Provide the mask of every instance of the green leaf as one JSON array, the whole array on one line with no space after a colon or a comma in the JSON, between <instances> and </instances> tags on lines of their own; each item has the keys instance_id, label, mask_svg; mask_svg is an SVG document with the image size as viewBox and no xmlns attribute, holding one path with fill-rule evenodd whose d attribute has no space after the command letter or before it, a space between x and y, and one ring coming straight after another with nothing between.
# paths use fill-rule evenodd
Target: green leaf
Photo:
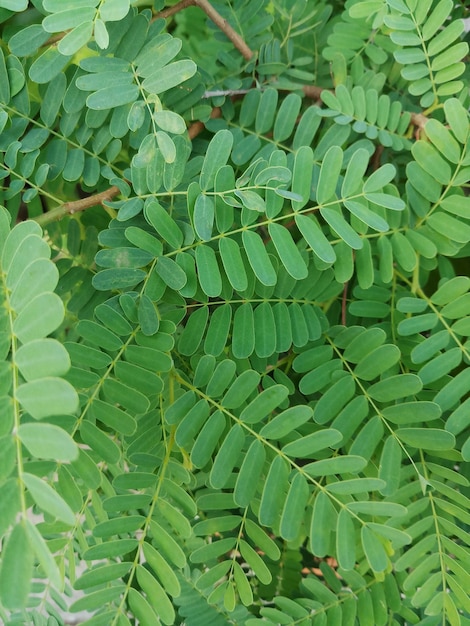
<instances>
[{"instance_id":1,"label":"green leaf","mask_svg":"<svg viewBox=\"0 0 470 626\"><path fill-rule=\"evenodd\" d=\"M215 252L209 245L199 245L196 249L196 264L200 283L203 291L210 297L216 297L220 295L222 288L222 280Z\"/></svg>"},{"instance_id":2,"label":"green leaf","mask_svg":"<svg viewBox=\"0 0 470 626\"><path fill-rule=\"evenodd\" d=\"M411 374L398 374L400 375L391 376L371 385L368 389L368 394L375 400L382 402L389 402L401 398L414 395L420 392L422 388L422 381L417 375Z\"/></svg>"},{"instance_id":3,"label":"green leaf","mask_svg":"<svg viewBox=\"0 0 470 626\"><path fill-rule=\"evenodd\" d=\"M224 269L231 284L235 290L240 291L246 290L248 285L248 281L245 268L239 246L233 239L226 237L222 237L219 241L219 247L220 255Z\"/></svg>"},{"instance_id":4,"label":"green leaf","mask_svg":"<svg viewBox=\"0 0 470 626\"><path fill-rule=\"evenodd\" d=\"M215 309L212 314L204 343L204 350L206 354L217 356L221 354L226 346L232 319L232 309L229 303Z\"/></svg>"},{"instance_id":5,"label":"green leaf","mask_svg":"<svg viewBox=\"0 0 470 626\"><path fill-rule=\"evenodd\" d=\"M26 520L26 531L29 536L30 544L33 548L36 556L49 581L60 591L63 587L63 577L55 560L47 544L35 525L30 520Z\"/></svg>"},{"instance_id":6,"label":"green leaf","mask_svg":"<svg viewBox=\"0 0 470 626\"><path fill-rule=\"evenodd\" d=\"M87 105L90 109L97 110L105 110L121 106L136 101L139 94L139 90L137 86L132 84L122 85L117 89L113 86L102 88L87 97Z\"/></svg>"},{"instance_id":7,"label":"green leaf","mask_svg":"<svg viewBox=\"0 0 470 626\"><path fill-rule=\"evenodd\" d=\"M434 303L440 305L445 305L451 302L467 292L470 288L470 279L466 276L457 276L445 281L440 285L438 290L432 295L431 300Z\"/></svg>"},{"instance_id":8,"label":"green leaf","mask_svg":"<svg viewBox=\"0 0 470 626\"><path fill-rule=\"evenodd\" d=\"M316 191L317 201L319 204L323 204L335 197L335 193L339 178L343 161L343 152L339 146L332 146L327 151L323 159Z\"/></svg>"},{"instance_id":9,"label":"green leaf","mask_svg":"<svg viewBox=\"0 0 470 626\"><path fill-rule=\"evenodd\" d=\"M211 239L215 213L215 207L213 199L209 196L202 194L197 197L194 209L193 219L195 231L202 241L208 241Z\"/></svg>"},{"instance_id":10,"label":"green leaf","mask_svg":"<svg viewBox=\"0 0 470 626\"><path fill-rule=\"evenodd\" d=\"M389 225L383 218L372 211L361 202L352 200L345 200L344 203L345 207L356 217L376 231L381 232L387 232L389 229ZM365 197L372 200L371 196L374 196L375 200L378 194L369 194ZM390 198L394 198L391 195Z\"/></svg>"},{"instance_id":11,"label":"green leaf","mask_svg":"<svg viewBox=\"0 0 470 626\"><path fill-rule=\"evenodd\" d=\"M206 191L214 187L215 179L217 173L228 161L233 145L233 136L231 132L227 130L220 130L213 136L205 154L203 165L201 171L199 182L202 191Z\"/></svg>"},{"instance_id":12,"label":"green leaf","mask_svg":"<svg viewBox=\"0 0 470 626\"><path fill-rule=\"evenodd\" d=\"M147 600L164 624L174 624L175 616L175 612L172 604L165 592L163 588L150 572L141 565L137 565L136 572L137 576L137 580L145 593Z\"/></svg>"},{"instance_id":13,"label":"green leaf","mask_svg":"<svg viewBox=\"0 0 470 626\"><path fill-rule=\"evenodd\" d=\"M29 76L31 80L39 84L45 84L49 82L61 72L71 59L71 55L62 55L56 47L52 46L47 48L45 52L34 61L29 70Z\"/></svg>"},{"instance_id":14,"label":"green leaf","mask_svg":"<svg viewBox=\"0 0 470 626\"><path fill-rule=\"evenodd\" d=\"M183 269L170 257L162 256L158 258L155 270L158 275L171 289L178 291L184 288L187 282L187 277Z\"/></svg>"},{"instance_id":15,"label":"green leaf","mask_svg":"<svg viewBox=\"0 0 470 626\"><path fill-rule=\"evenodd\" d=\"M126 289L130 287L134 287L143 281L146 276L146 272L140 269L126 268L118 268L116 269L105 269L94 275L92 281L93 287L99 291L104 291Z\"/></svg>"},{"instance_id":16,"label":"green leaf","mask_svg":"<svg viewBox=\"0 0 470 626\"><path fill-rule=\"evenodd\" d=\"M210 473L210 480L211 486L217 489L224 487L230 476L234 467L237 462L242 448L245 441L245 435L241 426L235 424L228 433L220 447Z\"/></svg>"},{"instance_id":17,"label":"green leaf","mask_svg":"<svg viewBox=\"0 0 470 626\"><path fill-rule=\"evenodd\" d=\"M434 119L430 119L426 124L426 134L433 144L436 149L447 159L453 163L458 163L460 159L460 148L457 142L443 124Z\"/></svg>"},{"instance_id":18,"label":"green leaf","mask_svg":"<svg viewBox=\"0 0 470 626\"><path fill-rule=\"evenodd\" d=\"M382 190L384 186L391 182L395 176L396 172L395 167L391 164L387 163L379 168L368 178L364 184L363 188L363 192L366 194Z\"/></svg>"},{"instance_id":19,"label":"green leaf","mask_svg":"<svg viewBox=\"0 0 470 626\"><path fill-rule=\"evenodd\" d=\"M277 384L266 389L253 400L248 406L244 408L240 416L240 420L247 424L254 424L259 422L281 404L288 394L288 389L283 385Z\"/></svg>"},{"instance_id":20,"label":"green leaf","mask_svg":"<svg viewBox=\"0 0 470 626\"><path fill-rule=\"evenodd\" d=\"M449 450L454 448L455 444L455 436L449 432L435 428L401 428L396 431L396 436L407 445L418 448L428 450Z\"/></svg>"},{"instance_id":21,"label":"green leaf","mask_svg":"<svg viewBox=\"0 0 470 626\"><path fill-rule=\"evenodd\" d=\"M281 517L280 528L281 536L287 541L292 541L298 536L308 498L310 494L307 482L302 474L296 473L290 485L284 505Z\"/></svg>"},{"instance_id":22,"label":"green leaf","mask_svg":"<svg viewBox=\"0 0 470 626\"><path fill-rule=\"evenodd\" d=\"M349 510L355 513L360 513L375 516L401 516L406 514L407 510L404 506L392 502L380 501L355 501L347 504Z\"/></svg>"},{"instance_id":23,"label":"green leaf","mask_svg":"<svg viewBox=\"0 0 470 626\"><path fill-rule=\"evenodd\" d=\"M16 318L13 324L13 331L22 343L26 343L38 339L45 337L54 331L62 322L64 315L64 305L58 295L53 293L42 293L31 300L23 308Z\"/></svg>"},{"instance_id":24,"label":"green leaf","mask_svg":"<svg viewBox=\"0 0 470 626\"><path fill-rule=\"evenodd\" d=\"M116 580L126 575L130 569L132 565L130 562L122 562L108 565L100 565L86 571L75 581L74 588L77 590L87 589L105 583Z\"/></svg>"},{"instance_id":25,"label":"green leaf","mask_svg":"<svg viewBox=\"0 0 470 626\"><path fill-rule=\"evenodd\" d=\"M109 47L109 34L106 28L105 23L101 19L97 18L94 23L94 33L95 41L101 50L103 50Z\"/></svg>"},{"instance_id":26,"label":"green leaf","mask_svg":"<svg viewBox=\"0 0 470 626\"><path fill-rule=\"evenodd\" d=\"M180 352L184 355L191 355L196 351L201 341L206 328L207 321L209 313L208 307L204 306L192 312L181 336L178 346Z\"/></svg>"},{"instance_id":27,"label":"green leaf","mask_svg":"<svg viewBox=\"0 0 470 626\"><path fill-rule=\"evenodd\" d=\"M114 464L118 462L122 456L119 448L113 440L104 432L90 422L85 420L81 425L80 430L80 434L84 442L102 459L108 463Z\"/></svg>"},{"instance_id":28,"label":"green leaf","mask_svg":"<svg viewBox=\"0 0 470 626\"><path fill-rule=\"evenodd\" d=\"M138 545L137 539L114 539L103 543L99 543L87 549L83 554L83 558L88 561L91 561L101 559L112 558L118 556L122 556L135 549Z\"/></svg>"},{"instance_id":29,"label":"green leaf","mask_svg":"<svg viewBox=\"0 0 470 626\"><path fill-rule=\"evenodd\" d=\"M400 351L397 346L390 344L386 344L378 347L363 358L359 362L355 369L355 375L362 379L369 381L374 379L397 363L400 358Z\"/></svg>"},{"instance_id":30,"label":"green leaf","mask_svg":"<svg viewBox=\"0 0 470 626\"><path fill-rule=\"evenodd\" d=\"M130 606L139 621L143 624L150 626L160 626L161 623L149 602L134 588L130 588L128 593Z\"/></svg>"},{"instance_id":31,"label":"green leaf","mask_svg":"<svg viewBox=\"0 0 470 626\"><path fill-rule=\"evenodd\" d=\"M256 211L262 213L266 212L266 205L264 199L257 193L253 191L249 190L236 190L234 193L240 200L243 206L249 210Z\"/></svg>"},{"instance_id":32,"label":"green leaf","mask_svg":"<svg viewBox=\"0 0 470 626\"><path fill-rule=\"evenodd\" d=\"M446 185L450 182L452 174L451 168L447 161L441 157L439 153L429 143L420 140L413 145L412 153L416 160L423 169L441 184Z\"/></svg>"},{"instance_id":33,"label":"green leaf","mask_svg":"<svg viewBox=\"0 0 470 626\"><path fill-rule=\"evenodd\" d=\"M428 217L427 223L438 233L445 233L451 240L464 244L470 241L470 226L455 218L443 212L437 212Z\"/></svg>"},{"instance_id":34,"label":"green leaf","mask_svg":"<svg viewBox=\"0 0 470 626\"><path fill-rule=\"evenodd\" d=\"M196 563L204 563L209 562L223 555L231 550L237 541L235 537L230 538L220 539L209 544L205 544L194 551L190 558L191 562Z\"/></svg>"},{"instance_id":35,"label":"green leaf","mask_svg":"<svg viewBox=\"0 0 470 626\"><path fill-rule=\"evenodd\" d=\"M158 126L163 130L170 133L177 134L183 134L186 130L186 126L182 117L172 111L158 111L153 114L153 117Z\"/></svg>"},{"instance_id":36,"label":"green leaf","mask_svg":"<svg viewBox=\"0 0 470 626\"><path fill-rule=\"evenodd\" d=\"M91 406L91 410L95 418L114 430L125 435L130 435L134 433L136 427L136 423L133 417L126 412L116 406L95 398Z\"/></svg>"},{"instance_id":37,"label":"green leaf","mask_svg":"<svg viewBox=\"0 0 470 626\"><path fill-rule=\"evenodd\" d=\"M100 15L104 21L116 21L121 20L127 16L129 9L129 0L107 0L104 4L100 9Z\"/></svg>"},{"instance_id":38,"label":"green leaf","mask_svg":"<svg viewBox=\"0 0 470 626\"><path fill-rule=\"evenodd\" d=\"M147 220L155 229L158 234L173 248L178 249L182 245L183 239L183 234L177 225L164 208L157 201L152 201L144 207L144 214Z\"/></svg>"},{"instance_id":39,"label":"green leaf","mask_svg":"<svg viewBox=\"0 0 470 626\"><path fill-rule=\"evenodd\" d=\"M268 536L265 531L260 528L255 522L248 518L245 521L245 529L248 536L254 543L258 547L271 559L276 560L280 558L280 551L277 545L272 538Z\"/></svg>"},{"instance_id":40,"label":"green leaf","mask_svg":"<svg viewBox=\"0 0 470 626\"><path fill-rule=\"evenodd\" d=\"M237 377L228 390L222 400L222 405L229 409L235 409L242 405L249 396L254 392L258 385L260 380L260 375L255 371L250 369L245 371Z\"/></svg>"},{"instance_id":41,"label":"green leaf","mask_svg":"<svg viewBox=\"0 0 470 626\"><path fill-rule=\"evenodd\" d=\"M13 11L20 12L26 10L28 4L27 0L1 0L0 6L6 9Z\"/></svg>"},{"instance_id":42,"label":"green leaf","mask_svg":"<svg viewBox=\"0 0 470 626\"><path fill-rule=\"evenodd\" d=\"M259 235L252 231L245 230L242 234L242 238L246 253L251 266L257 277L261 283L267 286L273 285L276 283L277 279L276 273L273 267L263 241Z\"/></svg>"},{"instance_id":43,"label":"green leaf","mask_svg":"<svg viewBox=\"0 0 470 626\"><path fill-rule=\"evenodd\" d=\"M265 185L272 181L283 183L289 183L291 179L291 174L290 170L286 167L273 165L264 169L256 176L255 183L256 186Z\"/></svg>"},{"instance_id":44,"label":"green leaf","mask_svg":"<svg viewBox=\"0 0 470 626\"><path fill-rule=\"evenodd\" d=\"M284 227L275 223L268 224L268 231L283 265L291 276L297 280L301 280L307 277L308 271L306 264L291 236L288 230Z\"/></svg>"},{"instance_id":45,"label":"green leaf","mask_svg":"<svg viewBox=\"0 0 470 626\"><path fill-rule=\"evenodd\" d=\"M61 39L58 45L59 52L63 55L73 55L81 48L86 45L92 36L93 28L93 23L85 21L84 22L76 26Z\"/></svg>"},{"instance_id":46,"label":"green leaf","mask_svg":"<svg viewBox=\"0 0 470 626\"><path fill-rule=\"evenodd\" d=\"M313 411L309 405L300 405L291 407L282 412L277 415L262 428L260 432L260 436L270 439L281 439L309 420L313 416ZM288 445L295 445L296 442L292 442Z\"/></svg>"},{"instance_id":47,"label":"green leaf","mask_svg":"<svg viewBox=\"0 0 470 626\"><path fill-rule=\"evenodd\" d=\"M285 445L281 450L287 455L293 457L307 457L321 450L334 445L343 439L342 434L338 431L334 429L325 429L298 439Z\"/></svg>"},{"instance_id":48,"label":"green leaf","mask_svg":"<svg viewBox=\"0 0 470 626\"><path fill-rule=\"evenodd\" d=\"M25 472L22 477L24 483L38 507L55 518L70 526L75 525L75 515L68 505L63 499L48 483L34 475Z\"/></svg>"},{"instance_id":49,"label":"green leaf","mask_svg":"<svg viewBox=\"0 0 470 626\"><path fill-rule=\"evenodd\" d=\"M280 456L276 456L270 467L264 487L260 505L259 518L262 525L269 526L277 520L284 506L285 497L284 494L284 488L287 492L288 484L287 480L289 472L289 468L284 459Z\"/></svg>"},{"instance_id":50,"label":"green leaf","mask_svg":"<svg viewBox=\"0 0 470 626\"><path fill-rule=\"evenodd\" d=\"M176 86L192 77L197 72L197 67L194 61L188 59L174 62L149 75L142 83L143 88L152 94L160 94Z\"/></svg>"},{"instance_id":51,"label":"green leaf","mask_svg":"<svg viewBox=\"0 0 470 626\"><path fill-rule=\"evenodd\" d=\"M9 40L8 45L12 54L21 57L30 55L37 51L37 49L49 39L50 35L44 30L40 24L32 24L16 32ZM17 6L16 0L4 0L8 2ZM25 9L27 5L25 0Z\"/></svg>"},{"instance_id":52,"label":"green leaf","mask_svg":"<svg viewBox=\"0 0 470 626\"><path fill-rule=\"evenodd\" d=\"M45 17L42 22L44 30L50 33L59 32L71 29L85 22L90 22L94 19L95 15L93 7L89 5L70 7L72 8L62 7L59 9L53 10L53 14Z\"/></svg>"},{"instance_id":53,"label":"green leaf","mask_svg":"<svg viewBox=\"0 0 470 626\"><path fill-rule=\"evenodd\" d=\"M324 459L310 463L304 466L304 471L309 475L313 477L326 476L336 474L353 473L357 473L364 469L368 462L362 457L354 455L344 455L337 457Z\"/></svg>"},{"instance_id":54,"label":"green leaf","mask_svg":"<svg viewBox=\"0 0 470 626\"><path fill-rule=\"evenodd\" d=\"M2 560L0 568L0 596L3 606L12 610L25 608L27 604L31 586L31 580L33 573L33 549L30 542L25 524L22 523L15 525L5 545L2 550Z\"/></svg>"},{"instance_id":55,"label":"green leaf","mask_svg":"<svg viewBox=\"0 0 470 626\"><path fill-rule=\"evenodd\" d=\"M369 164L370 157L368 151L362 148L353 153L349 161L341 188L341 195L345 198L352 195L360 190L362 186L362 180ZM325 95L330 92L325 91L321 93Z\"/></svg>"},{"instance_id":56,"label":"green leaf","mask_svg":"<svg viewBox=\"0 0 470 626\"><path fill-rule=\"evenodd\" d=\"M356 561L356 545L355 530L353 520L350 514L346 508L342 508L338 516L336 542L337 556L340 567L346 571L351 570L354 568Z\"/></svg>"},{"instance_id":57,"label":"green leaf","mask_svg":"<svg viewBox=\"0 0 470 626\"><path fill-rule=\"evenodd\" d=\"M299 148L296 153L295 156L291 189L292 192L299 195L302 200L292 200L292 206L294 211L298 211L304 207L308 202L310 198L313 167L313 150L308 146L306 145Z\"/></svg>"},{"instance_id":58,"label":"green leaf","mask_svg":"<svg viewBox=\"0 0 470 626\"><path fill-rule=\"evenodd\" d=\"M49 416L67 414L72 414L78 409L78 397L76 392L72 385L63 379L51 377L45 377L24 383L17 388L16 397L25 410L29 413L36 419L42 419Z\"/></svg>"},{"instance_id":59,"label":"green leaf","mask_svg":"<svg viewBox=\"0 0 470 626\"><path fill-rule=\"evenodd\" d=\"M329 497L325 492L321 491L317 496L314 503L310 527L310 544L312 553L321 558L330 552L331 532L336 528L337 520L336 510L332 504Z\"/></svg>"},{"instance_id":60,"label":"green leaf","mask_svg":"<svg viewBox=\"0 0 470 626\"><path fill-rule=\"evenodd\" d=\"M272 575L264 561L256 551L245 541L241 538L239 545L240 552L243 558L253 571L255 575L262 584L269 584L272 579Z\"/></svg>"},{"instance_id":61,"label":"green leaf","mask_svg":"<svg viewBox=\"0 0 470 626\"><path fill-rule=\"evenodd\" d=\"M70 368L70 358L68 353L64 346L54 339L39 339L23 345L17 351L15 357L15 362L26 381L34 380L46 376L60 376L65 374Z\"/></svg>"},{"instance_id":62,"label":"green leaf","mask_svg":"<svg viewBox=\"0 0 470 626\"><path fill-rule=\"evenodd\" d=\"M320 210L321 215L329 225L347 245L354 249L360 249L364 246L362 240L360 237L346 221L340 212L335 209L327 207L322 207Z\"/></svg>"},{"instance_id":63,"label":"green leaf","mask_svg":"<svg viewBox=\"0 0 470 626\"><path fill-rule=\"evenodd\" d=\"M382 572L388 567L388 558L384 546L380 540L376 535L368 526L364 525L361 530L361 535L362 545L368 562L371 568L375 572Z\"/></svg>"},{"instance_id":64,"label":"green leaf","mask_svg":"<svg viewBox=\"0 0 470 626\"><path fill-rule=\"evenodd\" d=\"M399 487L400 479L400 467L402 459L402 451L395 435L390 435L385 442L380 459L379 472L379 478L385 482L384 486L380 488L381 493L386 496L393 495Z\"/></svg>"},{"instance_id":65,"label":"green leaf","mask_svg":"<svg viewBox=\"0 0 470 626\"><path fill-rule=\"evenodd\" d=\"M456 138L460 143L465 144L469 133L468 126L468 113L457 98L450 98L444 102L444 109L447 121L449 124L452 131Z\"/></svg>"},{"instance_id":66,"label":"green leaf","mask_svg":"<svg viewBox=\"0 0 470 626\"><path fill-rule=\"evenodd\" d=\"M178 425L175 435L175 440L178 445L183 448L188 449L192 440L198 433L209 416L210 408L208 404L205 400L202 399L194 405Z\"/></svg>"},{"instance_id":67,"label":"green leaf","mask_svg":"<svg viewBox=\"0 0 470 626\"><path fill-rule=\"evenodd\" d=\"M314 419L317 423L322 424L329 422L333 419L354 395L356 387L355 382L352 376L345 376L332 385L322 396L315 407L314 414Z\"/></svg>"},{"instance_id":68,"label":"green leaf","mask_svg":"<svg viewBox=\"0 0 470 626\"><path fill-rule=\"evenodd\" d=\"M238 563L234 562L233 564L234 568L234 577L237 589L241 602L246 606L250 606L253 602L253 593L250 584L244 571Z\"/></svg>"},{"instance_id":69,"label":"green leaf","mask_svg":"<svg viewBox=\"0 0 470 626\"><path fill-rule=\"evenodd\" d=\"M330 264L335 262L336 256L335 252L329 241L322 231L315 217L313 216L296 215L295 218L296 225L312 250L323 262Z\"/></svg>"},{"instance_id":70,"label":"green leaf","mask_svg":"<svg viewBox=\"0 0 470 626\"><path fill-rule=\"evenodd\" d=\"M118 584L111 587L109 587L96 591L91 592L72 603L70 607L70 612L93 611L108 603L118 599L124 591L125 586L121 584Z\"/></svg>"},{"instance_id":71,"label":"green leaf","mask_svg":"<svg viewBox=\"0 0 470 626\"><path fill-rule=\"evenodd\" d=\"M368 491L373 491L381 489L385 486L384 480L373 478L355 478L357 479L340 480L340 481L331 483L326 486L327 491L331 493L343 494L347 494L349 495L357 493L364 493Z\"/></svg>"},{"instance_id":72,"label":"green leaf","mask_svg":"<svg viewBox=\"0 0 470 626\"><path fill-rule=\"evenodd\" d=\"M237 478L234 491L234 499L237 504L242 507L247 507L250 503L254 496L258 487L259 480L264 466L265 458L265 449L262 443L259 439L255 439L250 446L245 456Z\"/></svg>"},{"instance_id":73,"label":"green leaf","mask_svg":"<svg viewBox=\"0 0 470 626\"><path fill-rule=\"evenodd\" d=\"M435 420L441 416L441 409L438 403L426 401L406 402L387 407L382 410L382 414L385 418L393 423L401 425L404 424L416 423Z\"/></svg>"},{"instance_id":74,"label":"green leaf","mask_svg":"<svg viewBox=\"0 0 470 626\"><path fill-rule=\"evenodd\" d=\"M54 459L60 461L72 461L78 457L78 449L76 444L67 432L55 425L44 423L26 423L20 425L18 429L18 437L34 457L46 459Z\"/></svg>"}]
</instances>

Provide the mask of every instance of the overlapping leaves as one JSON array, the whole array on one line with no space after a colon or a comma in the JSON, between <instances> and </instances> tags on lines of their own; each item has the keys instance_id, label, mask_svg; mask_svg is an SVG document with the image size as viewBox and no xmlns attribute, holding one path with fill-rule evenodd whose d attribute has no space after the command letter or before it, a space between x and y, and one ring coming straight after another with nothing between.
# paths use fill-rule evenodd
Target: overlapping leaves
<instances>
[{"instance_id":1,"label":"overlapping leaves","mask_svg":"<svg viewBox=\"0 0 470 626\"><path fill-rule=\"evenodd\" d=\"M91 611L90 624L208 624L411 623L440 621L461 625L467 614L468 484L462 469L470 454L468 434L468 278L453 272L470 241L465 187L469 179L468 114L461 89L462 21L449 19L448 2L348 2L341 17L326 3L212 3L256 54L247 64L215 25L203 26L203 19L182 18L175 27L181 40L165 32L165 23L125 0L43 1L41 21L22 28L13 20L0 61L2 196L8 211L0 213L2 287L0 405L4 418L0 441L0 530L4 540L0 570L0 617L11 622L58 620L72 583L79 596L70 609ZM84 196L116 184L121 196L47 229L47 244L35 222L24 222L10 230L7 215L37 215L73 197L76 184ZM184 35L193 25L211 39L203 55ZM401 95L407 90L431 108L426 117L407 114L416 107ZM312 80L325 87L322 109L306 100ZM186 122L203 120L206 130L191 143L186 135ZM3 1L2 10L25 10L24 4ZM31 508L44 518L35 527L28 518ZM49 36L68 31L51 46ZM409 122L420 126L414 137Z\"/></svg>"},{"instance_id":2,"label":"overlapping leaves","mask_svg":"<svg viewBox=\"0 0 470 626\"><path fill-rule=\"evenodd\" d=\"M1 532L4 547L0 571L2 605L10 609L23 609L28 601L34 564L38 562L57 590L63 587L62 576L43 536L29 520L29 511L33 505L39 513L50 517L68 529L75 525L75 512L55 489L54 478L49 475L49 462L73 462L78 456L78 447L62 423L73 423L78 404L76 389L64 378L70 367L70 360L62 344L49 336L60 326L64 317L64 304L54 292L58 279L58 272L50 257L50 248L43 239L40 227L32 221L20 223L10 231L8 212L2 207L0 211L1 234L0 251L2 316L1 341L3 358L1 396L3 422L1 442L2 455L1 482L2 511ZM12 585L11 571L16 571L19 577Z\"/></svg>"}]
</instances>

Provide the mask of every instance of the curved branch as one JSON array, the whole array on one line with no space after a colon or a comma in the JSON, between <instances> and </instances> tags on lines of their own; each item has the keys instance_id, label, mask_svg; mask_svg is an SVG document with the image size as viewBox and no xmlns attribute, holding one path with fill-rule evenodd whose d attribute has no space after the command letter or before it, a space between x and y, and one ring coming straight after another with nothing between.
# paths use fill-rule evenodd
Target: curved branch
<instances>
[{"instance_id":1,"label":"curved branch","mask_svg":"<svg viewBox=\"0 0 470 626\"><path fill-rule=\"evenodd\" d=\"M168 18L190 6L196 6L203 10L209 18L220 29L239 51L247 61L251 59L253 55L253 51L248 46L240 35L233 28L213 7L208 0L181 0L177 4L162 11L156 15L156 18Z\"/></svg>"},{"instance_id":2,"label":"curved branch","mask_svg":"<svg viewBox=\"0 0 470 626\"><path fill-rule=\"evenodd\" d=\"M34 218L32 218L42 226L61 219L67 215L72 215L77 212L102 204L104 201L112 199L120 193L120 189L116 186L113 186L102 192L75 201L67 202L58 206L53 209Z\"/></svg>"}]
</instances>

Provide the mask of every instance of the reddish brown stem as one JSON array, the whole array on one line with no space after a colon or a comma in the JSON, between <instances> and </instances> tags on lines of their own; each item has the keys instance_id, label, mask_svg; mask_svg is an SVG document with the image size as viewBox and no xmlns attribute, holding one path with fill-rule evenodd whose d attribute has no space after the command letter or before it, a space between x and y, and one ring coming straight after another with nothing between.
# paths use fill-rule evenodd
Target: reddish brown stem
<instances>
[{"instance_id":1,"label":"reddish brown stem","mask_svg":"<svg viewBox=\"0 0 470 626\"><path fill-rule=\"evenodd\" d=\"M200 121L195 121L188 129L188 135L191 140L198 136L205 128L205 124ZM212 119L220 117L222 112L219 107L215 107L212 111L210 117Z\"/></svg>"},{"instance_id":2,"label":"reddish brown stem","mask_svg":"<svg viewBox=\"0 0 470 626\"><path fill-rule=\"evenodd\" d=\"M304 86L303 87L303 91L306 96L315 100L320 100L320 95L324 88L314 85L306 85Z\"/></svg>"},{"instance_id":3,"label":"reddish brown stem","mask_svg":"<svg viewBox=\"0 0 470 626\"><path fill-rule=\"evenodd\" d=\"M209 18L220 29L239 51L246 60L250 60L253 55L253 51L248 46L243 39L233 28L212 6L208 0L181 0L177 4L164 10L157 14L156 18L168 18L190 6L196 6L203 10Z\"/></svg>"},{"instance_id":4,"label":"reddish brown stem","mask_svg":"<svg viewBox=\"0 0 470 626\"><path fill-rule=\"evenodd\" d=\"M62 219L64 216L73 214L101 204L107 200L111 200L120 193L120 189L116 186L113 186L102 192L78 200L67 202L41 215L34 218L41 226Z\"/></svg>"}]
</instances>

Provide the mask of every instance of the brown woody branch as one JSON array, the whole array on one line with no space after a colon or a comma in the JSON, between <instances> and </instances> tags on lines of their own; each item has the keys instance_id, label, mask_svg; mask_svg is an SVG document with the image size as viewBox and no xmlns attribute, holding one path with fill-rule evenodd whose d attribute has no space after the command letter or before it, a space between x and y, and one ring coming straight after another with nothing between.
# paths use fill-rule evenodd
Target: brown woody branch
<instances>
[{"instance_id":1,"label":"brown woody branch","mask_svg":"<svg viewBox=\"0 0 470 626\"><path fill-rule=\"evenodd\" d=\"M34 218L41 226L61 219L67 215L72 215L77 212L83 211L87 209L98 205L102 205L104 201L108 201L111 200L120 193L120 189L116 186L113 186L102 192L77 200L64 203L53 209Z\"/></svg>"},{"instance_id":2,"label":"brown woody branch","mask_svg":"<svg viewBox=\"0 0 470 626\"><path fill-rule=\"evenodd\" d=\"M314 100L320 100L320 96L322 92L325 88L314 85L305 85L302 89L305 95L306 96Z\"/></svg>"},{"instance_id":3,"label":"brown woody branch","mask_svg":"<svg viewBox=\"0 0 470 626\"><path fill-rule=\"evenodd\" d=\"M212 22L220 29L239 51L246 60L250 60L253 55L253 51L248 46L243 39L233 28L212 6L208 0L181 0L177 4L162 11L157 14L155 18L168 18L182 10L190 6L196 6L203 10Z\"/></svg>"},{"instance_id":4,"label":"brown woody branch","mask_svg":"<svg viewBox=\"0 0 470 626\"><path fill-rule=\"evenodd\" d=\"M201 121L195 121L188 129L188 135L191 140L200 134L205 128L205 124ZM222 111L220 107L214 107L211 112L210 118L213 119L221 117Z\"/></svg>"}]
</instances>

